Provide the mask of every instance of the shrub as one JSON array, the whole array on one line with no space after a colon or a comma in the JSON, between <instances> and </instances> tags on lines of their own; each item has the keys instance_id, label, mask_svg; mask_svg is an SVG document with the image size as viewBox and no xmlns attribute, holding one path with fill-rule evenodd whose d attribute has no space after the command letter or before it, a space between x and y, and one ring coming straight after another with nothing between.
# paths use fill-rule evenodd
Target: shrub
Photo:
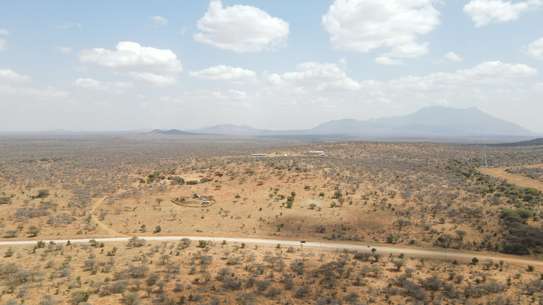
<instances>
[{"instance_id":1,"label":"shrub","mask_svg":"<svg viewBox=\"0 0 543 305\"><path fill-rule=\"evenodd\" d=\"M185 249L189 247L191 243L191 240L187 238L183 238L178 245L178 249L181 250Z\"/></svg>"},{"instance_id":2,"label":"shrub","mask_svg":"<svg viewBox=\"0 0 543 305\"><path fill-rule=\"evenodd\" d=\"M298 275L303 275L304 273L304 263L302 260L298 259L297 259L293 261L290 266L291 270L297 274Z\"/></svg>"},{"instance_id":3,"label":"shrub","mask_svg":"<svg viewBox=\"0 0 543 305\"><path fill-rule=\"evenodd\" d=\"M46 297L45 295L41 301L40 301L39 305L56 305L57 303L53 298L52 296L46 295Z\"/></svg>"},{"instance_id":4,"label":"shrub","mask_svg":"<svg viewBox=\"0 0 543 305\"><path fill-rule=\"evenodd\" d=\"M33 225L29 227L27 231L27 236L31 238L34 237L35 237L39 234L40 230L39 228Z\"/></svg>"},{"instance_id":5,"label":"shrub","mask_svg":"<svg viewBox=\"0 0 543 305\"><path fill-rule=\"evenodd\" d=\"M90 295L89 294L87 291L83 291L79 290L81 291L76 291L72 292L70 299L70 303L74 305L77 305L81 303L89 301L88 300Z\"/></svg>"},{"instance_id":6,"label":"shrub","mask_svg":"<svg viewBox=\"0 0 543 305\"><path fill-rule=\"evenodd\" d=\"M309 290L306 286L302 286L297 289L296 290L294 296L297 298L304 298L309 294Z\"/></svg>"},{"instance_id":7,"label":"shrub","mask_svg":"<svg viewBox=\"0 0 543 305\"><path fill-rule=\"evenodd\" d=\"M12 203L11 202L11 197L5 196L0 196L0 205L4 205Z\"/></svg>"},{"instance_id":8,"label":"shrub","mask_svg":"<svg viewBox=\"0 0 543 305\"><path fill-rule=\"evenodd\" d=\"M130 238L127 244L127 248L132 248L141 247L145 245L145 240L141 239L137 237L134 237Z\"/></svg>"},{"instance_id":9,"label":"shrub","mask_svg":"<svg viewBox=\"0 0 543 305\"><path fill-rule=\"evenodd\" d=\"M136 305L140 304L140 300L138 294L134 292L131 292L124 294L122 300L123 304L128 305Z\"/></svg>"},{"instance_id":10,"label":"shrub","mask_svg":"<svg viewBox=\"0 0 543 305\"><path fill-rule=\"evenodd\" d=\"M47 198L50 194L49 190L45 189L40 189L31 197L35 199L40 199Z\"/></svg>"}]
</instances>

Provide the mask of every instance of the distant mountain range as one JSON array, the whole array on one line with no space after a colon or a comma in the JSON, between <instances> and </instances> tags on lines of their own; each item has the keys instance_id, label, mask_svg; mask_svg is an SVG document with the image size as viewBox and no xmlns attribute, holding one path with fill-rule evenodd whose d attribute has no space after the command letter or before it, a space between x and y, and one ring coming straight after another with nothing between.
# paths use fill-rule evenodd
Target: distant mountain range
<instances>
[{"instance_id":1,"label":"distant mountain range","mask_svg":"<svg viewBox=\"0 0 543 305\"><path fill-rule=\"evenodd\" d=\"M459 109L437 106L432 106L404 116L399 116L368 120L360 120L352 119L336 120L323 123L311 129L282 131L266 130L240 125L220 125L187 131L172 130L164 131L153 131L153 133L159 133L167 135L185 135L196 134L238 136L341 136L359 138L458 138L469 137L473 138L484 137L529 137L534 135L532 132L516 124L492 116L476 108Z\"/></svg>"},{"instance_id":2,"label":"distant mountain range","mask_svg":"<svg viewBox=\"0 0 543 305\"><path fill-rule=\"evenodd\" d=\"M246 136L259 136L269 134L273 134L274 132L269 130L257 129L250 126L243 125L223 124L221 125L217 125L194 130L192 132L200 134L223 135Z\"/></svg>"},{"instance_id":3,"label":"distant mountain range","mask_svg":"<svg viewBox=\"0 0 543 305\"><path fill-rule=\"evenodd\" d=\"M543 138L536 138L536 139L524 141L522 141L510 143L495 144L494 146L498 146L515 147L534 146L543 146Z\"/></svg>"}]
</instances>

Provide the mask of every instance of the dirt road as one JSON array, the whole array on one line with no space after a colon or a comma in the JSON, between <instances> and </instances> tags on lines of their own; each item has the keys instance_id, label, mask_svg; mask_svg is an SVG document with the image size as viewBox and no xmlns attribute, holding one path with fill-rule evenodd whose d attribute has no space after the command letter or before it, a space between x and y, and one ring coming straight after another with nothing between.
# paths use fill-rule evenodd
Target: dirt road
<instances>
[{"instance_id":1,"label":"dirt road","mask_svg":"<svg viewBox=\"0 0 543 305\"><path fill-rule=\"evenodd\" d=\"M480 172L486 175L492 176L497 178L506 180L509 183L522 187L529 188L533 188L543 192L543 182L518 174L507 173L506 168L479 168Z\"/></svg>"},{"instance_id":2,"label":"dirt road","mask_svg":"<svg viewBox=\"0 0 543 305\"><path fill-rule=\"evenodd\" d=\"M521 265L531 265L535 267L543 267L543 261L519 257L501 255L489 253L480 253L464 252L440 249L434 249L406 248L402 247L361 244L338 243L332 242L307 242L287 240L245 238L241 237L237 238L233 238L196 236L142 236L141 239L152 242L164 242L168 241L173 242L186 238L195 241L204 240L219 243L224 241L228 243L242 243L255 245L272 246L279 244L283 247L297 247L303 249L336 250L349 250L369 253L373 251L382 255L387 255L391 254L396 255L402 254L407 257L437 259L441 260L469 262L475 257L480 261L490 260L496 262L502 261L506 263ZM0 241L0 246L24 246L35 245L37 241L21 240L15 241ZM108 243L117 242L126 242L131 238L127 237L95 238L94 240L98 242ZM87 243L92 239L75 239L69 241L72 243ZM68 240L46 240L43 242L67 243Z\"/></svg>"},{"instance_id":3,"label":"dirt road","mask_svg":"<svg viewBox=\"0 0 543 305\"><path fill-rule=\"evenodd\" d=\"M109 226L103 222L96 216L96 212L98 209L103 203L107 198L108 197L102 197L104 198L99 198L94 201L91 208L90 213L92 221L96 224L98 228L100 228L108 234L112 236L126 236L114 230Z\"/></svg>"}]
</instances>

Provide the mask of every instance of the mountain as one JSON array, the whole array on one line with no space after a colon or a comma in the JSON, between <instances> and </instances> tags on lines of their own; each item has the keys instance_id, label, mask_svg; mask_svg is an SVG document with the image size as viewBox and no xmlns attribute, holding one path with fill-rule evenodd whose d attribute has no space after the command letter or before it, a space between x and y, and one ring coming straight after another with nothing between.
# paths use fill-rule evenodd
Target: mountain
<instances>
[{"instance_id":1,"label":"mountain","mask_svg":"<svg viewBox=\"0 0 543 305\"><path fill-rule=\"evenodd\" d=\"M156 129L152 131L149 133L153 135L172 136L176 136L191 135L195 135L195 133L188 132L176 129L163 130L159 129Z\"/></svg>"},{"instance_id":2,"label":"mountain","mask_svg":"<svg viewBox=\"0 0 543 305\"><path fill-rule=\"evenodd\" d=\"M434 106L421 109L408 115L382 118L369 120L344 119L325 122L311 129L300 130L278 131L259 129L244 125L223 124L189 131L171 130L152 131L163 135L189 135L194 134L255 137L262 136L285 137L341 137L375 139L468 139L491 138L498 141L511 141L535 137L532 132L516 124L492 116L476 108L469 108L461 109L438 106Z\"/></svg>"},{"instance_id":3,"label":"mountain","mask_svg":"<svg viewBox=\"0 0 543 305\"><path fill-rule=\"evenodd\" d=\"M516 136L527 136L533 133L516 124L489 115L476 108L459 109L437 106L422 108L414 113L403 116L385 118L362 121L349 119L326 122L310 130L311 134L330 135L334 134L367 137L473 137Z\"/></svg>"},{"instance_id":4,"label":"mountain","mask_svg":"<svg viewBox=\"0 0 543 305\"><path fill-rule=\"evenodd\" d=\"M499 146L514 147L533 146L543 146L543 138L536 138L536 139L524 141L510 143L506 143L494 144L494 146Z\"/></svg>"},{"instance_id":5,"label":"mountain","mask_svg":"<svg viewBox=\"0 0 543 305\"><path fill-rule=\"evenodd\" d=\"M243 136L259 136L269 134L273 134L274 132L266 130L258 129L249 126L243 125L223 124L221 125L217 125L194 130L192 132L200 134L217 135Z\"/></svg>"}]
</instances>

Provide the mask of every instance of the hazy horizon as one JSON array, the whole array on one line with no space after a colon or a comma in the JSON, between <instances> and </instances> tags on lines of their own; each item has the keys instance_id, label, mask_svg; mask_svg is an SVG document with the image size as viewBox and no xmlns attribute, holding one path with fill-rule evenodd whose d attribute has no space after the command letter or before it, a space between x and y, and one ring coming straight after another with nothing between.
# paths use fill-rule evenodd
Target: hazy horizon
<instances>
[{"instance_id":1,"label":"hazy horizon","mask_svg":"<svg viewBox=\"0 0 543 305\"><path fill-rule=\"evenodd\" d=\"M89 130L83 129L79 130L67 129L37 130L20 130L4 131L0 130L0 133L15 133L38 133L60 133L64 132L69 133L128 133L139 132L164 131L173 130L189 132L198 132L209 128L226 127L230 126L274 132L299 131L307 131L328 123L354 120L361 122L370 122L385 119L390 119L401 118L416 114L423 110L435 109L456 110L474 110L482 111L476 107L460 108L441 106L429 106L427 107L423 107L413 112L407 113L406 115L392 116L384 116L361 120L356 118L344 118L333 120L324 121L314 126L300 129L268 129L258 128L254 126L234 123L230 122L219 122L215 124L202 126L194 128L188 129L172 127L173 128L144 128L122 129L101 129ZM533 136L538 136L543 135L543 133L527 129L523 126L513 123L518 126L518 127L526 129L526 131L531 132ZM494 117L496 120L503 120L500 118ZM512 123L508 121L504 120L507 123ZM530 136L530 134L526 134L525 136ZM443 118L447 120L451 118ZM476 136L475 132L473 135Z\"/></svg>"},{"instance_id":2,"label":"hazy horizon","mask_svg":"<svg viewBox=\"0 0 543 305\"><path fill-rule=\"evenodd\" d=\"M543 133L543 76L543 31L537 29L542 27L543 1L467 0L451 2L427 0L415 1L341 0L304 3L284 0L164 1L135 3L127 0L82 2L56 0L44 2L12 2L3 4L0 19L0 132L27 131L115 131L169 129L189 130L221 124L247 125L259 129L287 130L312 128L326 121L342 119L363 120L409 114L427 106L440 105L455 108L475 107L495 117L512 122L536 133Z\"/></svg>"}]
</instances>

